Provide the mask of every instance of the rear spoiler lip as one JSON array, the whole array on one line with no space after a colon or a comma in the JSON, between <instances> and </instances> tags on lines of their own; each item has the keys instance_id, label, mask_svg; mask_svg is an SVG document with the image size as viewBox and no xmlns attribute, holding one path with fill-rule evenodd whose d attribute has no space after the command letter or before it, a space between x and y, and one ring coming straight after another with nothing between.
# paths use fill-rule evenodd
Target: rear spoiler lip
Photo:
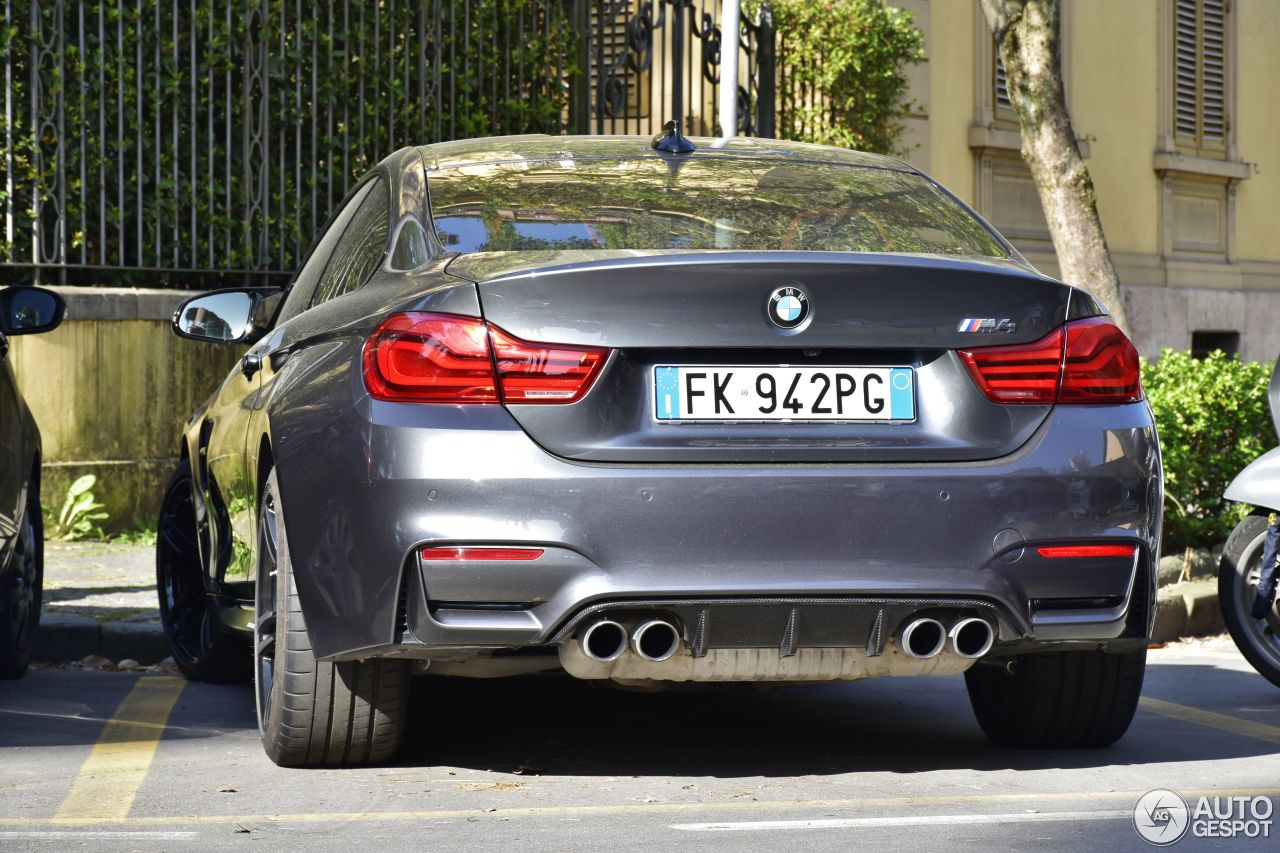
<instances>
[{"instance_id":1,"label":"rear spoiler lip","mask_svg":"<svg viewBox=\"0 0 1280 853\"><path fill-rule=\"evenodd\" d=\"M917 267L992 272L1016 278L1061 283L1012 258L985 258L927 254L881 253L712 250L568 250L564 251L524 252L461 253L449 260L444 269L446 275L479 284L490 284L537 275L547 276L589 269L622 269L652 267L675 267L732 263L792 265L796 263L888 267Z\"/></svg>"}]
</instances>

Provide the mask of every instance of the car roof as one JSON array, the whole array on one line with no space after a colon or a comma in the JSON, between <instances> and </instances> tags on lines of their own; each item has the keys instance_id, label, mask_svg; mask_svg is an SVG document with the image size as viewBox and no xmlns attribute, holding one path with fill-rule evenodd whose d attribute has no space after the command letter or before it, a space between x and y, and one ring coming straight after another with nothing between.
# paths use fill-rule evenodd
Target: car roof
<instances>
[{"instance_id":1,"label":"car roof","mask_svg":"<svg viewBox=\"0 0 1280 853\"><path fill-rule=\"evenodd\" d=\"M696 150L690 155L671 155L656 151L651 146L651 138L646 136L559 136L533 134L517 136L490 137L431 144L417 147L427 173L502 162L601 160L663 159L675 156L732 156L788 162L815 162L916 172L914 168L891 157L829 146L780 140L739 137L726 139L691 137Z\"/></svg>"}]
</instances>

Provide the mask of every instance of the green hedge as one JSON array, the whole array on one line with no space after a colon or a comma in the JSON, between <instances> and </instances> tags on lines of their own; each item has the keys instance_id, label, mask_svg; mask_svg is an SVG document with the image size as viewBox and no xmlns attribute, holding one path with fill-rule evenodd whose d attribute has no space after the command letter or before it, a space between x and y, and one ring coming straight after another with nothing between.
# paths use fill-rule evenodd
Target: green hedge
<instances>
[{"instance_id":1,"label":"green hedge","mask_svg":"<svg viewBox=\"0 0 1280 853\"><path fill-rule=\"evenodd\" d=\"M1203 359L1194 359L1190 353L1164 350L1156 362L1142 361L1142 382L1155 415L1163 457L1166 495L1163 541L1164 553L1177 553L1187 547L1208 547L1225 540L1235 526L1252 508L1225 501L1221 495L1231 480L1250 462L1278 443L1265 395L1273 366L1269 364L1241 361L1238 356L1226 357L1220 350Z\"/></svg>"}]
</instances>

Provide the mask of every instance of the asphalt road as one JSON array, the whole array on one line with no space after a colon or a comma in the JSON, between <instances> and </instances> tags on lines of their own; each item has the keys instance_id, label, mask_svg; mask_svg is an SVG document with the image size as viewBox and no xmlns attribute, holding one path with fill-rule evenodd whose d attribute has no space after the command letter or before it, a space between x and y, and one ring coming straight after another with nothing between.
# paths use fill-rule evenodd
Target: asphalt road
<instances>
[{"instance_id":1,"label":"asphalt road","mask_svg":"<svg viewBox=\"0 0 1280 853\"><path fill-rule=\"evenodd\" d=\"M1255 674L1225 640L1171 646L1151 653L1144 702L1126 739L1107 750L1020 752L990 747L973 721L961 678L881 679L837 686L630 693L552 678L484 682L423 678L415 683L416 724L396 766L355 770L283 770L270 765L259 747L250 687L189 684L178 677L39 668L20 681L0 683L0 850L305 849L316 853L370 846L378 850L823 849L1009 850L1042 849L1144 850L1131 816L1139 795L1155 787L1174 789L1190 800L1209 792L1266 794L1276 807L1270 839L1183 839L1177 849L1277 850L1280 833L1280 691Z\"/></svg>"}]
</instances>

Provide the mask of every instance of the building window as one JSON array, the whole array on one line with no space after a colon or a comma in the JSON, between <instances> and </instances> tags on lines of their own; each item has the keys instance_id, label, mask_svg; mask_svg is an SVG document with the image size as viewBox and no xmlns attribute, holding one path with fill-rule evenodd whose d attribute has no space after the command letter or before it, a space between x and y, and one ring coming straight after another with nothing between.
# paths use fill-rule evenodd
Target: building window
<instances>
[{"instance_id":1,"label":"building window","mask_svg":"<svg viewBox=\"0 0 1280 853\"><path fill-rule=\"evenodd\" d=\"M1230 48L1227 23L1228 5L1226 0L1175 0L1173 44L1173 126L1175 142L1178 147L1203 156L1226 157L1230 118L1228 111L1228 52Z\"/></svg>"},{"instance_id":2,"label":"building window","mask_svg":"<svg viewBox=\"0 0 1280 853\"><path fill-rule=\"evenodd\" d=\"M1209 356L1212 352L1220 350L1229 357L1239 353L1240 332L1232 331L1193 331L1191 343L1192 357L1196 359L1203 359Z\"/></svg>"}]
</instances>

